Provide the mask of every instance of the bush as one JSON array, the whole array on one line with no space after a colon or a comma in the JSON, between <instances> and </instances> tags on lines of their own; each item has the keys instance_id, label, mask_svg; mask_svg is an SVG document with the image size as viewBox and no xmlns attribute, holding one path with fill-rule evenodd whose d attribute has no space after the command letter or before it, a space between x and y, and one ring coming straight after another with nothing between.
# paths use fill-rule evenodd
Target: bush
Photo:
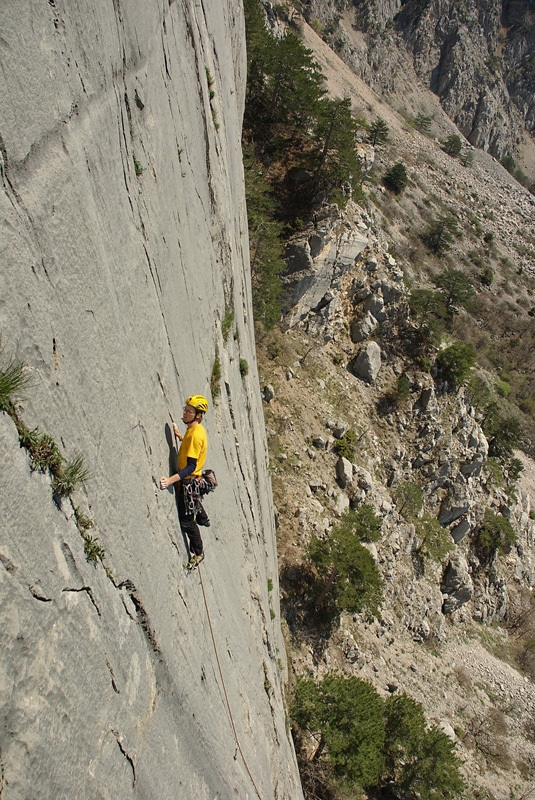
<instances>
[{"instance_id":1,"label":"bush","mask_svg":"<svg viewBox=\"0 0 535 800\"><path fill-rule=\"evenodd\" d=\"M460 136L456 134L451 134L446 140L443 145L444 151L448 154L453 157L457 157L461 154L462 148L462 140Z\"/></svg>"},{"instance_id":2,"label":"bush","mask_svg":"<svg viewBox=\"0 0 535 800\"><path fill-rule=\"evenodd\" d=\"M407 171L403 163L399 162L392 166L392 168L384 175L383 180L386 187L399 194L404 190L408 182L408 178Z\"/></svg>"},{"instance_id":3,"label":"bush","mask_svg":"<svg viewBox=\"0 0 535 800\"><path fill-rule=\"evenodd\" d=\"M442 216L432 224L428 231L422 238L431 251L438 255L441 255L450 248L452 242L461 236L461 232L456 219L450 216Z\"/></svg>"},{"instance_id":4,"label":"bush","mask_svg":"<svg viewBox=\"0 0 535 800\"><path fill-rule=\"evenodd\" d=\"M450 384L458 387L463 385L467 380L476 362L476 353L472 346L463 342L456 342L449 347L441 351L438 356L436 361L439 373L441 378Z\"/></svg>"},{"instance_id":5,"label":"bush","mask_svg":"<svg viewBox=\"0 0 535 800\"><path fill-rule=\"evenodd\" d=\"M219 357L216 357L213 364L210 382L210 386L212 398L215 399L220 393L220 383L222 371L221 368L221 363Z\"/></svg>"},{"instance_id":6,"label":"bush","mask_svg":"<svg viewBox=\"0 0 535 800\"><path fill-rule=\"evenodd\" d=\"M435 726L428 729L422 707L419 703L405 694L400 694L387 699L385 703L385 740L384 747L386 763L386 782L394 784L397 790L396 795L407 800L455 800L462 795L464 784L460 774L460 761L455 753L455 745L444 732Z\"/></svg>"},{"instance_id":7,"label":"bush","mask_svg":"<svg viewBox=\"0 0 535 800\"><path fill-rule=\"evenodd\" d=\"M328 615L332 620L343 610L353 613L367 611L374 616L378 616L380 604L382 600L382 581L379 571L371 554L359 541L359 535L352 522L355 518L350 514L343 517L341 522L333 528L327 540L321 540L313 536L308 549L308 558L316 569L316 579L315 604L317 608L327 599L331 602ZM361 535L366 524L364 517L370 518L368 511L364 511L359 523Z\"/></svg>"},{"instance_id":8,"label":"bush","mask_svg":"<svg viewBox=\"0 0 535 800\"><path fill-rule=\"evenodd\" d=\"M334 784L346 796L360 796L364 787L370 792L370 796L398 797L404 800L455 800L462 795L464 787L454 743L436 725L428 729L422 707L418 702L402 693L383 701L372 685L353 676L347 678L332 674L315 683L312 679L298 679L290 709L295 737L299 746L302 735L308 732L318 743L315 752L304 764L322 764L327 766L322 775L332 774ZM328 784L317 797L333 797L332 787Z\"/></svg>"},{"instance_id":9,"label":"bush","mask_svg":"<svg viewBox=\"0 0 535 800\"><path fill-rule=\"evenodd\" d=\"M358 445L358 438L354 431L348 430L342 437L335 442L333 449L336 454L345 458L350 461L354 460Z\"/></svg>"},{"instance_id":10,"label":"bush","mask_svg":"<svg viewBox=\"0 0 535 800\"><path fill-rule=\"evenodd\" d=\"M394 493L394 498L398 507L399 513L409 520L415 518L421 511L423 504L423 495L421 490L417 483L412 481L401 483Z\"/></svg>"},{"instance_id":11,"label":"bush","mask_svg":"<svg viewBox=\"0 0 535 800\"><path fill-rule=\"evenodd\" d=\"M418 552L426 551L432 560L440 562L453 549L454 545L452 538L449 532L441 526L437 519L429 514L424 514L422 518L416 521L416 533L420 541Z\"/></svg>"},{"instance_id":12,"label":"bush","mask_svg":"<svg viewBox=\"0 0 535 800\"><path fill-rule=\"evenodd\" d=\"M516 535L509 521L500 515L487 508L485 511L484 519L478 533L478 543L485 549L492 551L500 550L504 554L517 540Z\"/></svg>"},{"instance_id":13,"label":"bush","mask_svg":"<svg viewBox=\"0 0 535 800\"><path fill-rule=\"evenodd\" d=\"M248 374L249 370L249 366L247 360L243 358L240 358L239 363L240 374L243 378L244 377Z\"/></svg>"}]
</instances>

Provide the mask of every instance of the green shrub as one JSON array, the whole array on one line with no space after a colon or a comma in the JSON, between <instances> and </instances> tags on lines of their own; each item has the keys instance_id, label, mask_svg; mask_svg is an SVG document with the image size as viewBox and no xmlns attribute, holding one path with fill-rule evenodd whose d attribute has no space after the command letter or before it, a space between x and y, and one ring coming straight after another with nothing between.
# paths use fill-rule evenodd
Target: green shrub
<instances>
[{"instance_id":1,"label":"green shrub","mask_svg":"<svg viewBox=\"0 0 535 800\"><path fill-rule=\"evenodd\" d=\"M244 377L248 374L249 370L249 366L247 360L243 358L240 358L239 363L239 367L241 376Z\"/></svg>"},{"instance_id":2,"label":"green shrub","mask_svg":"<svg viewBox=\"0 0 535 800\"><path fill-rule=\"evenodd\" d=\"M405 166L402 162L398 162L391 167L391 169L383 176L383 181L386 187L398 194L402 192L406 188L408 181L408 174Z\"/></svg>"},{"instance_id":3,"label":"green shrub","mask_svg":"<svg viewBox=\"0 0 535 800\"><path fill-rule=\"evenodd\" d=\"M372 685L354 676L348 678L330 673L317 683L312 679L298 679L290 707L290 712L302 771L309 774L307 768L313 765L324 765L321 774L321 793L312 796L320 798L341 796L332 791L335 787L345 797L361 797L363 788L367 789L367 797L397 797L406 800L456 800L463 795L464 785L460 772L461 763L455 751L455 744L436 725L428 728L422 706L415 700L404 694L395 695L383 701ZM299 749L305 733L317 741L315 752L305 761Z\"/></svg>"},{"instance_id":4,"label":"green shrub","mask_svg":"<svg viewBox=\"0 0 535 800\"><path fill-rule=\"evenodd\" d=\"M232 310L227 308L225 311L225 314L221 324L221 328L222 334L224 341L227 341L234 319L234 314Z\"/></svg>"},{"instance_id":5,"label":"green shrub","mask_svg":"<svg viewBox=\"0 0 535 800\"><path fill-rule=\"evenodd\" d=\"M424 514L422 518L417 520L415 524L416 529L416 533L420 541L419 552L426 551L432 560L441 562L454 546L453 540L449 532L442 527L436 518L428 514Z\"/></svg>"},{"instance_id":6,"label":"green shrub","mask_svg":"<svg viewBox=\"0 0 535 800\"><path fill-rule=\"evenodd\" d=\"M358 439L356 433L352 430L348 430L341 438L336 441L333 448L335 453L351 461L354 459L358 445Z\"/></svg>"},{"instance_id":7,"label":"green shrub","mask_svg":"<svg viewBox=\"0 0 535 800\"><path fill-rule=\"evenodd\" d=\"M480 277L481 283L485 286L490 287L494 280L494 270L490 267L485 267L482 271Z\"/></svg>"},{"instance_id":8,"label":"green shrub","mask_svg":"<svg viewBox=\"0 0 535 800\"><path fill-rule=\"evenodd\" d=\"M467 380L476 362L476 353L472 346L464 342L455 342L449 347L441 351L437 357L437 365L440 376L451 385L458 387L463 385Z\"/></svg>"},{"instance_id":9,"label":"green shrub","mask_svg":"<svg viewBox=\"0 0 535 800\"><path fill-rule=\"evenodd\" d=\"M404 693L387 698L385 702L385 738L384 747L386 766L386 773L384 783L393 783L397 790L395 796L410 800L456 800L463 794L464 783L460 773L461 763L455 752L455 745L444 732L434 725L428 729L422 706L416 701Z\"/></svg>"},{"instance_id":10,"label":"green shrub","mask_svg":"<svg viewBox=\"0 0 535 800\"><path fill-rule=\"evenodd\" d=\"M313 536L308 549L308 557L317 570L316 589L316 606L321 605L326 598L331 602L327 614L333 618L343 609L353 613L367 611L374 616L379 615L379 606L382 601L382 582L379 571L371 554L360 542L359 538L350 522L344 517L339 525L333 527L327 540L321 540Z\"/></svg>"},{"instance_id":11,"label":"green shrub","mask_svg":"<svg viewBox=\"0 0 535 800\"><path fill-rule=\"evenodd\" d=\"M93 537L89 535L84 535L84 549L86 560L90 563L99 561L103 562L106 555L104 548L99 543L98 537Z\"/></svg>"},{"instance_id":12,"label":"green shrub","mask_svg":"<svg viewBox=\"0 0 535 800\"><path fill-rule=\"evenodd\" d=\"M138 160L134 157L134 163L135 173L137 177L139 177L143 174L144 170L144 169Z\"/></svg>"},{"instance_id":13,"label":"green shrub","mask_svg":"<svg viewBox=\"0 0 535 800\"><path fill-rule=\"evenodd\" d=\"M323 753L333 769L334 777L338 786L350 791L367 786L378 785L384 769L383 745L384 741L383 702L372 685L353 676L348 678L335 675L329 675L317 684L311 679L298 679L290 711L293 722L300 731L319 735L318 746L312 760L319 760Z\"/></svg>"},{"instance_id":14,"label":"green shrub","mask_svg":"<svg viewBox=\"0 0 535 800\"><path fill-rule=\"evenodd\" d=\"M417 517L421 510L423 505L423 494L417 483L413 481L408 481L400 484L394 492L394 498L398 507L399 512L406 520L411 520Z\"/></svg>"},{"instance_id":15,"label":"green shrub","mask_svg":"<svg viewBox=\"0 0 535 800\"><path fill-rule=\"evenodd\" d=\"M213 399L219 396L220 392L220 383L222 372L220 359L216 356L213 364L211 376L210 383L211 394Z\"/></svg>"},{"instance_id":16,"label":"green shrub","mask_svg":"<svg viewBox=\"0 0 535 800\"><path fill-rule=\"evenodd\" d=\"M507 551L518 540L509 520L487 508L485 511L484 519L478 533L478 542L482 547L491 551L498 550L503 553Z\"/></svg>"},{"instance_id":17,"label":"green shrub","mask_svg":"<svg viewBox=\"0 0 535 800\"><path fill-rule=\"evenodd\" d=\"M461 154L462 148L462 141L460 136L456 134L450 134L444 143L443 147L445 152L449 155L453 157L457 157Z\"/></svg>"},{"instance_id":18,"label":"green shrub","mask_svg":"<svg viewBox=\"0 0 535 800\"><path fill-rule=\"evenodd\" d=\"M450 249L451 245L455 238L460 238L461 232L456 219L450 216L442 216L432 224L422 238L431 251L438 255L442 255L445 252Z\"/></svg>"}]
</instances>

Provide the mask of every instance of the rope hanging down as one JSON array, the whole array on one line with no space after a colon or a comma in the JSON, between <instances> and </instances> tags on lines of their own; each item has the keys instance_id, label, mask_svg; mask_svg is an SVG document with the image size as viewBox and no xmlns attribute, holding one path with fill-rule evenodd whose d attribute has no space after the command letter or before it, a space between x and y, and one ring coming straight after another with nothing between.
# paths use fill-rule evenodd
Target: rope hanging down
<instances>
[{"instance_id":1,"label":"rope hanging down","mask_svg":"<svg viewBox=\"0 0 535 800\"><path fill-rule=\"evenodd\" d=\"M199 574L201 588L209 626L215 655L228 712L236 744L236 752L240 753L246 770L257 795L260 800L262 799L246 760L239 741L225 684L222 671L215 639L203 583L200 565L197 569Z\"/></svg>"}]
</instances>

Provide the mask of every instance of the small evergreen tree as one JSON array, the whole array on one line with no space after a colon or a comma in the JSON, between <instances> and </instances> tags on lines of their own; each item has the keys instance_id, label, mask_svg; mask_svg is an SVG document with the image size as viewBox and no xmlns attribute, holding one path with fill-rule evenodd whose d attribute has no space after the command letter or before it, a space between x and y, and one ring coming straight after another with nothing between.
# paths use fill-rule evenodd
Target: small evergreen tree
<instances>
[{"instance_id":1,"label":"small evergreen tree","mask_svg":"<svg viewBox=\"0 0 535 800\"><path fill-rule=\"evenodd\" d=\"M460 136L456 134L450 134L444 143L444 151L449 155L453 157L458 157L462 150L462 140Z\"/></svg>"},{"instance_id":2,"label":"small evergreen tree","mask_svg":"<svg viewBox=\"0 0 535 800\"><path fill-rule=\"evenodd\" d=\"M393 783L405 800L456 800L463 792L464 784L460 774L460 762L455 753L455 746L448 736L435 726L428 729L422 706L404 693L387 699L385 703L385 741L386 779L382 783Z\"/></svg>"},{"instance_id":3,"label":"small evergreen tree","mask_svg":"<svg viewBox=\"0 0 535 800\"><path fill-rule=\"evenodd\" d=\"M437 292L425 289L416 289L411 292L409 300L409 305L411 313L420 326L420 331L423 341L426 346L439 346L445 327L445 320L448 316L444 296L442 292Z\"/></svg>"},{"instance_id":4,"label":"small evergreen tree","mask_svg":"<svg viewBox=\"0 0 535 800\"><path fill-rule=\"evenodd\" d=\"M421 511L423 506L423 495L421 490L417 483L413 481L407 481L400 484L394 493L394 498L398 506L399 513L407 520L416 518Z\"/></svg>"},{"instance_id":5,"label":"small evergreen tree","mask_svg":"<svg viewBox=\"0 0 535 800\"><path fill-rule=\"evenodd\" d=\"M370 125L368 137L369 142L374 146L377 146L383 144L387 141L389 134L389 129L387 124L383 119L379 117Z\"/></svg>"},{"instance_id":6,"label":"small evergreen tree","mask_svg":"<svg viewBox=\"0 0 535 800\"><path fill-rule=\"evenodd\" d=\"M448 313L452 313L455 307L468 307L474 294L474 290L468 277L462 271L454 269L448 269L432 279L434 284L443 292L446 306Z\"/></svg>"},{"instance_id":7,"label":"small evergreen tree","mask_svg":"<svg viewBox=\"0 0 535 800\"><path fill-rule=\"evenodd\" d=\"M345 515L339 524L334 526L328 538L323 540L313 536L308 549L308 556L317 571L316 607L320 608L327 599L331 604L329 614L332 618L345 609L351 613L357 613L365 610L376 616L382 599L382 581L376 564L371 554L359 541L359 527L354 524L355 518L352 514ZM360 535L367 524L364 517L359 518L357 511L357 519L362 526ZM360 512L369 517L368 510Z\"/></svg>"},{"instance_id":8,"label":"small evergreen tree","mask_svg":"<svg viewBox=\"0 0 535 800\"><path fill-rule=\"evenodd\" d=\"M377 785L383 772L383 754L384 728L382 715L383 702L372 685L355 677L346 678L332 674L327 676L317 684L311 679L298 679L290 711L293 722L303 732L307 731L318 738L318 746L312 758L315 762L325 755L332 766L339 786L347 790L357 790L368 785Z\"/></svg>"},{"instance_id":9,"label":"small evergreen tree","mask_svg":"<svg viewBox=\"0 0 535 800\"><path fill-rule=\"evenodd\" d=\"M430 249L439 256L449 249L454 239L460 237L461 233L457 221L452 216L442 216L433 224L423 238Z\"/></svg>"},{"instance_id":10,"label":"small evergreen tree","mask_svg":"<svg viewBox=\"0 0 535 800\"><path fill-rule=\"evenodd\" d=\"M244 172L248 219L254 320L263 324L267 330L280 320L282 285L279 277L286 267L283 257L283 246L281 242L282 224L274 220L274 202L270 196L270 188L264 178L262 165L255 160L253 151L250 147L244 149Z\"/></svg>"},{"instance_id":11,"label":"small evergreen tree","mask_svg":"<svg viewBox=\"0 0 535 800\"><path fill-rule=\"evenodd\" d=\"M426 115L422 112L419 112L417 116L414 119L414 126L423 133L429 133L431 126L432 119L431 116Z\"/></svg>"},{"instance_id":12,"label":"small evergreen tree","mask_svg":"<svg viewBox=\"0 0 535 800\"><path fill-rule=\"evenodd\" d=\"M441 377L450 384L458 387L463 385L468 378L472 369L476 362L476 353L472 346L466 343L458 341L440 352L437 358L437 366Z\"/></svg>"},{"instance_id":13,"label":"small evergreen tree","mask_svg":"<svg viewBox=\"0 0 535 800\"><path fill-rule=\"evenodd\" d=\"M490 551L500 550L503 554L512 545L517 541L516 535L509 521L500 514L495 513L491 509L486 508L483 522L478 534L478 543Z\"/></svg>"},{"instance_id":14,"label":"small evergreen tree","mask_svg":"<svg viewBox=\"0 0 535 800\"><path fill-rule=\"evenodd\" d=\"M312 164L316 179L320 178L330 184L339 184L346 181L352 184L360 178L360 161L355 148L355 137L358 125L351 112L351 102L349 97L341 100L323 99L317 106L317 120L313 132L316 148L311 157Z\"/></svg>"},{"instance_id":15,"label":"small evergreen tree","mask_svg":"<svg viewBox=\"0 0 535 800\"><path fill-rule=\"evenodd\" d=\"M405 165L401 162L396 162L391 168L383 177L383 181L386 187L398 194L404 190L408 182L408 177Z\"/></svg>"},{"instance_id":16,"label":"small evergreen tree","mask_svg":"<svg viewBox=\"0 0 535 800\"><path fill-rule=\"evenodd\" d=\"M502 417L494 406L488 414L484 422L483 427L484 432L489 440L489 455L498 459L504 461L512 457L513 451L519 447L522 441L522 427L519 421L513 417Z\"/></svg>"}]
</instances>

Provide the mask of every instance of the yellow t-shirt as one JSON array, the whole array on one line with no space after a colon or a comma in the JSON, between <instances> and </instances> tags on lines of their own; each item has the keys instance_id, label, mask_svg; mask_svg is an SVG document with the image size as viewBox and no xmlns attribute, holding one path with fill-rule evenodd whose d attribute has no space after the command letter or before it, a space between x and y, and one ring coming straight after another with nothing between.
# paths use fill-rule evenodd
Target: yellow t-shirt
<instances>
[{"instance_id":1,"label":"yellow t-shirt","mask_svg":"<svg viewBox=\"0 0 535 800\"><path fill-rule=\"evenodd\" d=\"M196 468L189 477L200 476L205 462L207 451L207 436L206 431L201 422L187 429L183 437L178 454L178 470L179 472L186 467L188 458L195 458L197 462Z\"/></svg>"}]
</instances>

